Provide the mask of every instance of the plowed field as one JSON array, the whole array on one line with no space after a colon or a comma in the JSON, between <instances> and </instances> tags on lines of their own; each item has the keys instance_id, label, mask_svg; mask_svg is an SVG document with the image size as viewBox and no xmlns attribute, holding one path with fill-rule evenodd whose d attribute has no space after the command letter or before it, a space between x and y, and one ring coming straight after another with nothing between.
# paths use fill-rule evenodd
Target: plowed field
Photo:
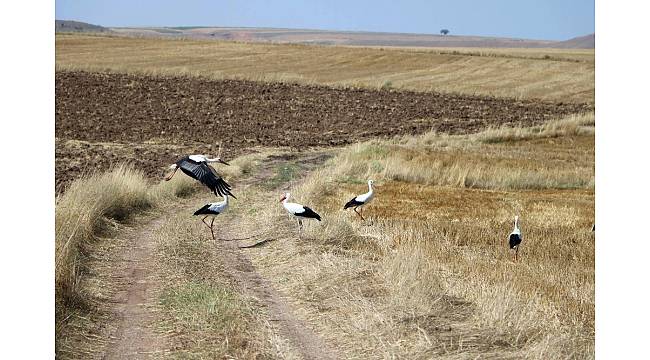
<instances>
[{"instance_id":1,"label":"plowed field","mask_svg":"<svg viewBox=\"0 0 650 360\"><path fill-rule=\"evenodd\" d=\"M56 182L58 191L85 171L101 170L120 162L129 161L152 177L160 177L163 168L185 153L215 153L217 142L223 141L226 158L242 154L257 146L286 146L298 148L344 145L368 138L421 133L431 130L450 133L476 132L487 127L508 124L531 125L564 115L594 110L591 104L567 104L485 97L386 90L346 89L278 83L264 83L234 80L213 80L183 77L156 77L137 75L78 72L56 72Z\"/></svg>"}]
</instances>

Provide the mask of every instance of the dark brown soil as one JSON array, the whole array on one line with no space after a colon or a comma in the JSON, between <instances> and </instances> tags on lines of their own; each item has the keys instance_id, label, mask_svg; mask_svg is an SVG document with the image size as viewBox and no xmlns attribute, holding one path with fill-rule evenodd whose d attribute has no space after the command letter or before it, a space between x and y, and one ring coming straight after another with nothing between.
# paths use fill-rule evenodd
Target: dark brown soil
<instances>
[{"instance_id":1,"label":"dark brown soil","mask_svg":"<svg viewBox=\"0 0 650 360\"><path fill-rule=\"evenodd\" d=\"M129 161L152 177L159 177L164 167L186 153L216 153L216 142L223 141L226 158L241 154L256 146L285 146L296 147L337 146L375 137L386 137L405 134L417 134L432 130L449 133L475 132L490 126L509 124L532 125L563 115L594 110L589 104L568 104L472 96L385 90L337 89L319 86L228 80L219 81L197 78L78 72L56 72L56 178L58 190L85 171L104 170L112 164Z\"/></svg>"}]
</instances>

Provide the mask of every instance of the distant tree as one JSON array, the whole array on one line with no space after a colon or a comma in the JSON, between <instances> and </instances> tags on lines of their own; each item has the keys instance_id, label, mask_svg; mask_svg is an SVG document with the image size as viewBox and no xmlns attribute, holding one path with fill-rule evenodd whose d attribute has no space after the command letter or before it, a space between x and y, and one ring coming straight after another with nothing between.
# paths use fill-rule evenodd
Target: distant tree
<instances>
[{"instance_id":1,"label":"distant tree","mask_svg":"<svg viewBox=\"0 0 650 360\"><path fill-rule=\"evenodd\" d=\"M442 35L447 35L450 31L447 29L441 29L440 32Z\"/></svg>"}]
</instances>

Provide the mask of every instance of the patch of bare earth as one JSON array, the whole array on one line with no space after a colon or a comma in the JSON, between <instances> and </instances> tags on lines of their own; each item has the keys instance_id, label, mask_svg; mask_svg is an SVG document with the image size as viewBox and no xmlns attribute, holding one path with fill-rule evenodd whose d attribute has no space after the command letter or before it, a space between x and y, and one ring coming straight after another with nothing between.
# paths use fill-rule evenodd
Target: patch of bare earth
<instances>
[{"instance_id":1,"label":"patch of bare earth","mask_svg":"<svg viewBox=\"0 0 650 360\"><path fill-rule=\"evenodd\" d=\"M593 104L558 103L490 97L388 90L342 89L321 86L180 77L158 77L139 75L63 71L56 73L56 180L59 191L85 171L106 169L112 165L127 161L153 178L158 178L165 167L186 151L216 153L216 143L223 141L226 156L231 158L246 153L259 146L285 146L304 149L310 147L339 146L377 137L420 134L432 130L448 133L466 133L503 125L534 125L568 114L593 110Z\"/></svg>"}]
</instances>

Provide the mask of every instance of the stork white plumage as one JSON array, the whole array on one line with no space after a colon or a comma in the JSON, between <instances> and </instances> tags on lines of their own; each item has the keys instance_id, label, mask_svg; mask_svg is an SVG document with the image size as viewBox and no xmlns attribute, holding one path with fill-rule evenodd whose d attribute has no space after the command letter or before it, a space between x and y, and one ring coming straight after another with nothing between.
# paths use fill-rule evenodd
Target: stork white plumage
<instances>
[{"instance_id":1,"label":"stork white plumage","mask_svg":"<svg viewBox=\"0 0 650 360\"><path fill-rule=\"evenodd\" d=\"M374 197L374 191L373 187L374 181L372 180L368 180L368 184L369 190L368 192L357 196L352 199L345 204L344 209L352 208L361 218L364 222L365 220L362 214L363 207L372 201ZM360 207L361 213L356 210Z\"/></svg>"},{"instance_id":2,"label":"stork white plumage","mask_svg":"<svg viewBox=\"0 0 650 360\"><path fill-rule=\"evenodd\" d=\"M288 213L297 218L299 226L299 236L301 232L303 227L302 219L315 219L321 221L320 215L315 212L310 208L297 203L293 203L287 202L290 196L290 192L285 192L279 201L282 202L283 206Z\"/></svg>"},{"instance_id":3,"label":"stork white plumage","mask_svg":"<svg viewBox=\"0 0 650 360\"><path fill-rule=\"evenodd\" d=\"M514 249L515 251L514 257L514 261L518 261L518 250L520 245L522 241L522 237L518 222L519 218L518 216L515 216L514 223L514 230L510 233L509 238L509 243L510 249Z\"/></svg>"},{"instance_id":4,"label":"stork white plumage","mask_svg":"<svg viewBox=\"0 0 650 360\"><path fill-rule=\"evenodd\" d=\"M205 215L202 219L203 223L210 228L212 234L213 240L217 240L216 239L213 228L214 221L217 215L221 214L227 210L229 206L228 197L227 195L223 195L223 201L219 202L209 203L205 205L201 208L194 212L194 215ZM212 216L211 222L209 226L205 219Z\"/></svg>"}]
</instances>

